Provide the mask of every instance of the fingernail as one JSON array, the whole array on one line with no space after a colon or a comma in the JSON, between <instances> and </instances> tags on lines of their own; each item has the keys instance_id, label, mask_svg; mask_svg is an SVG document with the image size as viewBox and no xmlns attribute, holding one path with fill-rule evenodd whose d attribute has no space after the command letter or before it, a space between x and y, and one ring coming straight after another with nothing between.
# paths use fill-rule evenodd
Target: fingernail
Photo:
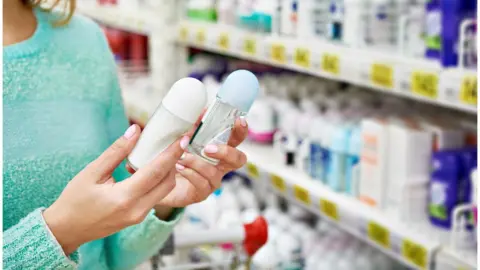
<instances>
[{"instance_id":1,"label":"fingernail","mask_svg":"<svg viewBox=\"0 0 480 270\"><path fill-rule=\"evenodd\" d=\"M125 131L124 136L127 140L132 138L135 135L136 131L135 125L132 125Z\"/></svg>"},{"instance_id":2,"label":"fingernail","mask_svg":"<svg viewBox=\"0 0 480 270\"><path fill-rule=\"evenodd\" d=\"M189 141L190 140L188 136L184 136L181 140L180 142L180 146L184 151L188 145Z\"/></svg>"},{"instance_id":3,"label":"fingernail","mask_svg":"<svg viewBox=\"0 0 480 270\"><path fill-rule=\"evenodd\" d=\"M177 163L175 166L177 170L178 171L180 171L186 168L182 165Z\"/></svg>"},{"instance_id":4,"label":"fingernail","mask_svg":"<svg viewBox=\"0 0 480 270\"><path fill-rule=\"evenodd\" d=\"M207 145L204 149L205 152L208 153L216 153L218 151L218 147L219 146L215 145L211 144L213 145Z\"/></svg>"},{"instance_id":5,"label":"fingernail","mask_svg":"<svg viewBox=\"0 0 480 270\"><path fill-rule=\"evenodd\" d=\"M246 127L247 125L246 119L242 117L241 119L240 117L240 120L241 126Z\"/></svg>"}]
</instances>

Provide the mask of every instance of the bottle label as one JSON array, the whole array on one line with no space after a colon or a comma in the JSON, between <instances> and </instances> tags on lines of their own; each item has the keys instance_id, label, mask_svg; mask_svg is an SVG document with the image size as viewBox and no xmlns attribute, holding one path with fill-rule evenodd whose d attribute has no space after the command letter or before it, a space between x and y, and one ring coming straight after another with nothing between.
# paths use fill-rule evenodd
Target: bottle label
<instances>
[{"instance_id":1,"label":"bottle label","mask_svg":"<svg viewBox=\"0 0 480 270\"><path fill-rule=\"evenodd\" d=\"M227 144L230 137L232 128L228 128L221 132L212 139L209 143L209 144L213 144L217 145L222 144Z\"/></svg>"},{"instance_id":2,"label":"bottle label","mask_svg":"<svg viewBox=\"0 0 480 270\"><path fill-rule=\"evenodd\" d=\"M429 212L431 216L441 220L448 220L448 213L446 205L447 203L447 187L444 183L432 181L430 188L430 197Z\"/></svg>"}]
</instances>

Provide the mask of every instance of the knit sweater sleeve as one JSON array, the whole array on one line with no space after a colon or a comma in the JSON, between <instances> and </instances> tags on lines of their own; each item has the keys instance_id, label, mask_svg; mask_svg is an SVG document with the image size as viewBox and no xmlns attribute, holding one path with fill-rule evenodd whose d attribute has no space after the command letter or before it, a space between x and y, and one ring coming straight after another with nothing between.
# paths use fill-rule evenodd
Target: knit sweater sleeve
<instances>
[{"instance_id":1,"label":"knit sweater sleeve","mask_svg":"<svg viewBox=\"0 0 480 270\"><path fill-rule=\"evenodd\" d=\"M40 208L32 212L15 225L3 232L3 269L9 270L18 269L22 269L27 270L32 269L76 269L79 257L77 250L68 257L64 253L62 248L48 228L43 218L42 213L43 209Z\"/></svg>"},{"instance_id":2,"label":"knit sweater sleeve","mask_svg":"<svg viewBox=\"0 0 480 270\"><path fill-rule=\"evenodd\" d=\"M176 209L166 221L158 219L152 209L144 221L137 225L129 227L107 238L105 244L108 264L110 269L114 270L121 269L131 269L135 266L145 261L157 253L169 237L174 227L180 219L184 209ZM116 73L112 72L110 77L111 87L111 104L107 116L107 124L110 141L112 142L122 135L129 125L125 113L121 93ZM130 175L126 169L124 161L115 171L113 175L116 181L122 181ZM115 65L109 51L112 70L115 71Z\"/></svg>"}]
</instances>

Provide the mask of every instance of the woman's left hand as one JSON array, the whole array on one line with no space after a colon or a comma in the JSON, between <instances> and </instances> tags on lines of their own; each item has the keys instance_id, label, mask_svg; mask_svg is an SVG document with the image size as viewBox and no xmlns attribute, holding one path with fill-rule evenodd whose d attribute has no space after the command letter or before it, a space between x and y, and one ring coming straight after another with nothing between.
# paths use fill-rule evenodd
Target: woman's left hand
<instances>
[{"instance_id":1,"label":"woman's left hand","mask_svg":"<svg viewBox=\"0 0 480 270\"><path fill-rule=\"evenodd\" d=\"M247 160L245 154L236 148L247 137L248 131L247 124L244 119L238 119L235 123L231 136L227 145L207 145L204 150L208 156L219 160L218 166L211 164L191 153L185 153L184 158L180 160L177 164L176 186L168 195L159 202L158 207L182 207L205 200L211 193L220 187L223 176L227 173L240 168L245 164Z\"/></svg>"}]
</instances>

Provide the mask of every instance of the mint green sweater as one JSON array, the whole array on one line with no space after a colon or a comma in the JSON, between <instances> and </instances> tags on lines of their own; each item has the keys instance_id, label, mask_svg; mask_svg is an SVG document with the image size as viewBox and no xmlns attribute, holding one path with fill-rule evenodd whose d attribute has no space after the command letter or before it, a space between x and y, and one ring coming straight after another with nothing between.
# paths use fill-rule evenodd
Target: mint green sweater
<instances>
[{"instance_id":1,"label":"mint green sweater","mask_svg":"<svg viewBox=\"0 0 480 270\"><path fill-rule=\"evenodd\" d=\"M39 26L32 37L20 43L3 47L3 117L4 121L3 200L3 269L85 269L92 270L115 269L131 269L157 252L168 237L182 213L176 210L169 221L162 221L156 218L152 210L143 223L128 228L109 237L84 244L67 258L42 218L42 210L53 203L66 185L82 168L101 154L116 138L120 137L128 126L124 112L113 58L100 28L89 19L76 15L66 27L54 28L50 22L56 15L35 10ZM129 176L122 164L113 175L119 181Z\"/></svg>"}]
</instances>

